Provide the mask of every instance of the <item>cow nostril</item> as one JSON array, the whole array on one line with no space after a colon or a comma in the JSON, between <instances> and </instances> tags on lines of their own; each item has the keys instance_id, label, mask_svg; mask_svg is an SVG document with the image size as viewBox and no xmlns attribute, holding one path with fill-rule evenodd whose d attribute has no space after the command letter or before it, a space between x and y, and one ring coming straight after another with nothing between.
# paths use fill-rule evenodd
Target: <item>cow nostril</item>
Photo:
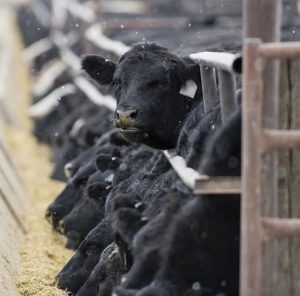
<instances>
[{"instance_id":1,"label":"cow nostril","mask_svg":"<svg viewBox=\"0 0 300 296\"><path fill-rule=\"evenodd\" d=\"M64 167L64 173L67 178L71 178L73 169L73 164L71 163L67 163Z\"/></svg>"},{"instance_id":2,"label":"cow nostril","mask_svg":"<svg viewBox=\"0 0 300 296\"><path fill-rule=\"evenodd\" d=\"M137 117L139 111L135 109L132 109L124 111L122 110L116 110L115 114L115 118L118 120L127 118L134 119Z\"/></svg>"},{"instance_id":3,"label":"cow nostril","mask_svg":"<svg viewBox=\"0 0 300 296\"><path fill-rule=\"evenodd\" d=\"M62 220L60 221L59 221L57 229L58 231L59 232L63 234L65 233L65 224L63 220Z\"/></svg>"},{"instance_id":4,"label":"cow nostril","mask_svg":"<svg viewBox=\"0 0 300 296\"><path fill-rule=\"evenodd\" d=\"M116 110L115 115L116 119L119 119L122 113L122 111L118 110Z\"/></svg>"},{"instance_id":5,"label":"cow nostril","mask_svg":"<svg viewBox=\"0 0 300 296\"><path fill-rule=\"evenodd\" d=\"M51 209L47 209L45 215L46 220L51 224L52 224L53 211Z\"/></svg>"},{"instance_id":6,"label":"cow nostril","mask_svg":"<svg viewBox=\"0 0 300 296\"><path fill-rule=\"evenodd\" d=\"M132 119L136 118L138 114L138 110L130 110L126 112L128 113L127 116L128 117Z\"/></svg>"}]
</instances>

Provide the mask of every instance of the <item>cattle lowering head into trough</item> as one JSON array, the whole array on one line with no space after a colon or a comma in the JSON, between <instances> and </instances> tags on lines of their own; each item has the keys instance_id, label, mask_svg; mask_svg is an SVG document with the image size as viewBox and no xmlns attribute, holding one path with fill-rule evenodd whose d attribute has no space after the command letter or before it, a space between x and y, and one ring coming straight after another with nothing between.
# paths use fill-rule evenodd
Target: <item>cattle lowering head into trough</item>
<instances>
[{"instance_id":1,"label":"cattle lowering head into trough","mask_svg":"<svg viewBox=\"0 0 300 296\"><path fill-rule=\"evenodd\" d=\"M82 61L82 67L88 74L93 79L102 85L110 85L114 88L115 96L117 100L117 107L115 111L114 120L115 126L119 128L122 135L129 141L134 142L143 143L154 148L161 149L167 149L174 148L178 137L179 129L186 116L197 102L201 99L202 95L200 75L199 67L190 60L181 58L169 52L167 49L152 43L137 44L130 50L122 56L117 64L96 55L86 56Z\"/></svg>"}]
</instances>

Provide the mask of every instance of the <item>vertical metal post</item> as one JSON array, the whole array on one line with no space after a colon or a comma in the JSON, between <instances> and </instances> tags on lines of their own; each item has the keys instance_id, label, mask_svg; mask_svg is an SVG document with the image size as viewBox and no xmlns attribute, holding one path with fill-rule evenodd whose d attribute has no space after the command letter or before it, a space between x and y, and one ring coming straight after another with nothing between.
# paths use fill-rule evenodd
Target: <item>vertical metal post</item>
<instances>
[{"instance_id":1,"label":"vertical metal post","mask_svg":"<svg viewBox=\"0 0 300 296\"><path fill-rule=\"evenodd\" d=\"M244 38L260 38L264 42L276 42L280 40L281 8L282 0L245 0L244 5ZM278 120L278 101L279 79L279 61L270 60L265 62L264 67L263 79L264 83L264 93L262 125L266 128L277 128ZM266 203L263 204L264 214L270 215L274 215L277 210L276 207L275 199L277 195L277 163L276 156L277 152L272 152L265 156L264 161L263 184L268 184L262 193L265 198Z\"/></svg>"},{"instance_id":2,"label":"vertical metal post","mask_svg":"<svg viewBox=\"0 0 300 296\"><path fill-rule=\"evenodd\" d=\"M260 43L254 40L248 39L244 45L244 51L243 102L243 149L242 192L243 190L242 203L241 256L241 276L240 295L247 296L256 296L261 295L261 273L262 269L261 234L260 210L261 198L261 153L260 149L261 145L261 119L263 98L262 79L262 74L261 70L257 65L259 60L257 60L257 49Z\"/></svg>"},{"instance_id":3,"label":"vertical metal post","mask_svg":"<svg viewBox=\"0 0 300 296\"><path fill-rule=\"evenodd\" d=\"M250 45L246 45L244 49L245 64L244 81L246 87L243 94L244 103L243 120L244 124L243 129L243 157L244 161L243 176L242 217L241 267L241 295L246 296L253 295L266 295L265 290L267 291L270 283L263 283L266 288L262 293L262 281L261 276L263 275L261 271L263 258L269 265L271 260L266 260L262 255L260 236L249 225L249 223L260 227L260 220L257 213L252 213L248 205L251 199L255 198L257 205L257 211L269 216L275 216L277 213L277 152L272 152L265 155L260 159L256 159L257 155L250 148L256 150L253 143L257 143L258 139L254 137L248 129L265 128L276 128L278 123L278 99L279 65L279 61L268 61L263 64L258 65L256 59L250 60L250 57L254 58L254 50ZM244 38L259 38L264 42L274 42L279 41L280 34L281 14L281 0L244 0ZM257 66L263 70L262 76L264 88L262 91L262 113L259 121L252 119L255 126L250 127L251 123L250 116L254 116L247 105L252 98L253 92L257 86L246 80L251 76L248 71L257 72ZM252 167L253 173L247 166L250 160L255 165ZM271 250L266 256L270 259L275 250ZM250 187L252 177L255 181L254 188ZM257 194L265 199L258 198ZM260 170L255 166L260 166Z\"/></svg>"},{"instance_id":4,"label":"vertical metal post","mask_svg":"<svg viewBox=\"0 0 300 296\"><path fill-rule=\"evenodd\" d=\"M216 77L215 69L210 67L200 65L201 78L203 94L204 106L205 112L206 112L212 108L216 103L218 98L217 94L217 90Z\"/></svg>"},{"instance_id":5,"label":"vertical metal post","mask_svg":"<svg viewBox=\"0 0 300 296\"><path fill-rule=\"evenodd\" d=\"M66 5L67 5L65 0L58 1L56 0L52 0L51 3L51 24L52 22L51 28L55 30L58 30L62 28L66 20Z\"/></svg>"},{"instance_id":6,"label":"vertical metal post","mask_svg":"<svg viewBox=\"0 0 300 296\"><path fill-rule=\"evenodd\" d=\"M218 72L219 83L220 95L221 113L222 119L222 123L225 123L232 113L236 110L237 106L236 95L236 85L234 76L230 73L226 71L220 70Z\"/></svg>"}]
</instances>

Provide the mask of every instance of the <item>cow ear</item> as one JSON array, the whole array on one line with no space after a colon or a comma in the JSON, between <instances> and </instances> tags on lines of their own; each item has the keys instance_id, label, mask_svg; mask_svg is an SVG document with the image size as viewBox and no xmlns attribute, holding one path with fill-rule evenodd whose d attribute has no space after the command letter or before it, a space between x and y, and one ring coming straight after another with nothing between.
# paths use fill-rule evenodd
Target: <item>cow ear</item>
<instances>
[{"instance_id":1,"label":"cow ear","mask_svg":"<svg viewBox=\"0 0 300 296\"><path fill-rule=\"evenodd\" d=\"M187 65L183 72L182 83L181 88L179 92L182 95L192 98L194 98L196 94L198 89L198 85L201 83L200 76L200 72L199 65L195 64L191 65Z\"/></svg>"},{"instance_id":2,"label":"cow ear","mask_svg":"<svg viewBox=\"0 0 300 296\"><path fill-rule=\"evenodd\" d=\"M96 55L88 55L83 58L81 64L82 68L90 77L101 85L106 85L111 83L112 82L114 73L116 68L116 64L108 60Z\"/></svg>"},{"instance_id":3,"label":"cow ear","mask_svg":"<svg viewBox=\"0 0 300 296\"><path fill-rule=\"evenodd\" d=\"M111 161L112 163L112 159L111 155L105 154L99 154L95 160L95 163L94 163L97 170L103 172L107 169L109 168Z\"/></svg>"}]
</instances>

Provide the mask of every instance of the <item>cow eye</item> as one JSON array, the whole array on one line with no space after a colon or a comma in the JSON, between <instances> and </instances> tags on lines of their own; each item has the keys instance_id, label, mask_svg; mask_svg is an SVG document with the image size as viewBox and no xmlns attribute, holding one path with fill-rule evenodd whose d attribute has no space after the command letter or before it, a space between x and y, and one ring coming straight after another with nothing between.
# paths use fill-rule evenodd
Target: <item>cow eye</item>
<instances>
[{"instance_id":1,"label":"cow eye","mask_svg":"<svg viewBox=\"0 0 300 296\"><path fill-rule=\"evenodd\" d=\"M168 80L167 79L163 79L159 80L157 79L155 80L154 80L148 83L148 87L153 88L159 87L164 88L168 88L169 84Z\"/></svg>"},{"instance_id":2,"label":"cow eye","mask_svg":"<svg viewBox=\"0 0 300 296\"><path fill-rule=\"evenodd\" d=\"M153 88L158 87L159 83L159 81L157 80L153 80L151 81L147 84L149 88Z\"/></svg>"}]
</instances>

